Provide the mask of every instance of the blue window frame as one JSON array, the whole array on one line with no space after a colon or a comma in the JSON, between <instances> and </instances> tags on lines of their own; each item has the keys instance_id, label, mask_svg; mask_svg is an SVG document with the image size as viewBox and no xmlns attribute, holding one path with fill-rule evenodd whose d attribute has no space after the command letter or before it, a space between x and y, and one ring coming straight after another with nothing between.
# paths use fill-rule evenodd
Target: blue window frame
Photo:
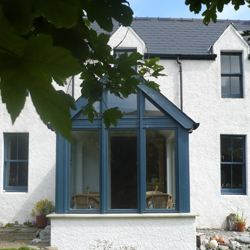
<instances>
[{"instance_id":1,"label":"blue window frame","mask_svg":"<svg viewBox=\"0 0 250 250\"><path fill-rule=\"evenodd\" d=\"M242 72L242 64L241 53L221 53L221 94L222 98L242 98L243 96Z\"/></svg>"},{"instance_id":2,"label":"blue window frame","mask_svg":"<svg viewBox=\"0 0 250 250\"><path fill-rule=\"evenodd\" d=\"M227 135L221 135L221 194L246 194L246 173L245 152L245 136Z\"/></svg>"},{"instance_id":3,"label":"blue window frame","mask_svg":"<svg viewBox=\"0 0 250 250\"><path fill-rule=\"evenodd\" d=\"M28 192L28 147L29 135L26 133L18 134L20 133L5 133L4 136L4 190L8 192Z\"/></svg>"},{"instance_id":4,"label":"blue window frame","mask_svg":"<svg viewBox=\"0 0 250 250\"><path fill-rule=\"evenodd\" d=\"M94 120L92 124L81 116L81 107L88 103L80 98L75 105L80 108L76 111L72 111L72 145L57 133L57 158L56 213L129 213L190 212L189 175L189 158L188 151L189 132L196 127L195 123L159 93L144 85L138 90L136 100L137 104L136 111L131 115L125 115L118 122L117 127L106 128L100 117ZM156 112L149 116L145 111L145 105L146 99L156 106ZM100 113L104 112L109 102L109 94L105 91L100 106ZM158 197L167 200L162 206L158 206L154 196L158 192ZM153 91L153 95L149 94Z\"/></svg>"}]
</instances>

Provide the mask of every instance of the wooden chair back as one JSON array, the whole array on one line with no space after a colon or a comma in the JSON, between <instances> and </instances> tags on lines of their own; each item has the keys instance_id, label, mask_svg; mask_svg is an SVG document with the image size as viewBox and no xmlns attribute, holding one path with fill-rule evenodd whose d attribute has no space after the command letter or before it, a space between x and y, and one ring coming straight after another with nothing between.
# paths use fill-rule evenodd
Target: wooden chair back
<instances>
[{"instance_id":1,"label":"wooden chair back","mask_svg":"<svg viewBox=\"0 0 250 250\"><path fill-rule=\"evenodd\" d=\"M81 194L77 194L72 196L74 200L76 208L77 209L99 209L99 203L98 199L91 195Z\"/></svg>"},{"instance_id":2,"label":"wooden chair back","mask_svg":"<svg viewBox=\"0 0 250 250\"><path fill-rule=\"evenodd\" d=\"M171 194L163 193L162 194L156 193L157 194L153 194L149 196L148 196L146 200L147 208L154 209L171 209L172 207L172 196Z\"/></svg>"}]
</instances>

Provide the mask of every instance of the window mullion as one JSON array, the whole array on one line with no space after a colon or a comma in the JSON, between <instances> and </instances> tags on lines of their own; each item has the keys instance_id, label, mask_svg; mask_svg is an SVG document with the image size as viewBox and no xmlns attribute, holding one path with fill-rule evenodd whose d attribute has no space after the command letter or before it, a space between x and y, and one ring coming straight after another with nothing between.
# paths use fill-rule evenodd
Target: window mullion
<instances>
[{"instance_id":1,"label":"window mullion","mask_svg":"<svg viewBox=\"0 0 250 250\"><path fill-rule=\"evenodd\" d=\"M138 159L139 161L139 172L140 170L139 179L139 185L140 187L138 191L139 191L139 200L140 204L139 208L141 213L145 212L146 206L146 148L145 135L145 131L143 128L143 116L145 109L145 99L140 90L139 95L139 114L140 120L139 139L139 152L140 158Z\"/></svg>"}]
</instances>

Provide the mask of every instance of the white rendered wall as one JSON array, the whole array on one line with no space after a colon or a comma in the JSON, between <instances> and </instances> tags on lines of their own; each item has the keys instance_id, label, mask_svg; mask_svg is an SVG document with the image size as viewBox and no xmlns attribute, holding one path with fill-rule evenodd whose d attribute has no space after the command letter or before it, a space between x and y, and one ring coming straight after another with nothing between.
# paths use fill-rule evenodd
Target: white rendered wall
<instances>
[{"instance_id":1,"label":"white rendered wall","mask_svg":"<svg viewBox=\"0 0 250 250\"><path fill-rule=\"evenodd\" d=\"M47 128L47 126L43 124L40 118L37 114L31 100L30 95L26 101L25 107L13 126L9 114L7 113L6 106L0 101L0 222L4 224L9 222L11 223L17 221L21 223L28 220L33 222L36 218L31 217L30 213L36 202L41 199L55 200L55 140L55 133ZM28 192L6 192L3 190L4 158L4 133L29 133L28 180Z\"/></svg>"},{"instance_id":2,"label":"white rendered wall","mask_svg":"<svg viewBox=\"0 0 250 250\"><path fill-rule=\"evenodd\" d=\"M183 217L179 214L172 214L168 217L164 214L143 215L137 214L124 215L120 214L112 215L78 215L52 215L51 222L52 228L51 241L51 245L61 250L78 250L98 249L91 246L97 246L97 242L101 241L103 245L107 241L113 244L114 249L120 249L120 247L133 247L138 250L167 249L178 249L193 250L196 248L195 225L195 216L190 214Z\"/></svg>"}]
</instances>

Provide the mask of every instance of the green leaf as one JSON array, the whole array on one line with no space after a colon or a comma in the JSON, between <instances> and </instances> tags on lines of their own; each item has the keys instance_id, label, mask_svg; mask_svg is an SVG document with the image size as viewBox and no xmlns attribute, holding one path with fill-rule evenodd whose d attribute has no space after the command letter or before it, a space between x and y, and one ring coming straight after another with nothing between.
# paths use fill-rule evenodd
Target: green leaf
<instances>
[{"instance_id":1,"label":"green leaf","mask_svg":"<svg viewBox=\"0 0 250 250\"><path fill-rule=\"evenodd\" d=\"M69 99L65 96L66 94L62 95L62 93L57 91L49 84L42 80L43 79L38 78L36 82L30 86L29 90L33 102L38 114L39 114L41 119L45 124L50 123L53 129L58 132L69 141L71 142L71 129L72 127L70 111L68 104Z\"/></svg>"},{"instance_id":2,"label":"green leaf","mask_svg":"<svg viewBox=\"0 0 250 250\"><path fill-rule=\"evenodd\" d=\"M60 86L63 86L67 84L67 81L65 79L61 79L57 77L53 77L54 81Z\"/></svg>"},{"instance_id":3,"label":"green leaf","mask_svg":"<svg viewBox=\"0 0 250 250\"><path fill-rule=\"evenodd\" d=\"M35 0L35 7L39 9L46 18L58 28L63 28L61 27L69 28L73 26L77 23L78 15L80 14L79 11L79 4L78 0Z\"/></svg>"},{"instance_id":4,"label":"green leaf","mask_svg":"<svg viewBox=\"0 0 250 250\"><path fill-rule=\"evenodd\" d=\"M6 75L10 76L8 78L7 76L8 81L5 81L5 77L2 77L0 84L0 90L2 98L2 102L5 103L8 111L11 116L12 121L13 125L16 119L19 115L24 106L25 101L26 97L26 93L27 87L23 84L21 83L26 83L26 76L22 74L23 73L19 70L18 69L18 64L16 64L14 60L10 60L13 58L8 58L6 57L4 58L0 56L1 58L6 60L5 62L9 63L14 67L16 67L16 73L15 71L6 69ZM0 64L2 64L1 61L0 59Z\"/></svg>"},{"instance_id":5,"label":"green leaf","mask_svg":"<svg viewBox=\"0 0 250 250\"><path fill-rule=\"evenodd\" d=\"M89 5L85 5L85 10L87 13L88 19L91 23L92 22L96 21L101 28L109 32L111 32L113 28L112 18L113 18L123 25L125 26L129 26L131 24L133 16L133 12L129 6L128 8L128 2L124 0L92 0L87 4Z\"/></svg>"},{"instance_id":6,"label":"green leaf","mask_svg":"<svg viewBox=\"0 0 250 250\"><path fill-rule=\"evenodd\" d=\"M24 52L24 49L26 45L26 40L19 36L15 34L14 35L13 28L10 24L5 18L2 9L0 5L0 34L2 34L0 37L0 52L5 53L7 53L13 56L22 56Z\"/></svg>"},{"instance_id":7,"label":"green leaf","mask_svg":"<svg viewBox=\"0 0 250 250\"><path fill-rule=\"evenodd\" d=\"M25 34L29 32L31 30L33 14L32 13L32 0L21 0L23 1L15 0L3 0L2 3L4 15L5 17L13 27L15 31L15 33L21 34Z\"/></svg>"},{"instance_id":8,"label":"green leaf","mask_svg":"<svg viewBox=\"0 0 250 250\"><path fill-rule=\"evenodd\" d=\"M145 84L146 86L150 87L155 90L159 92L160 92L160 89L158 84L152 81L146 81Z\"/></svg>"},{"instance_id":9,"label":"green leaf","mask_svg":"<svg viewBox=\"0 0 250 250\"><path fill-rule=\"evenodd\" d=\"M119 107L115 107L104 111L103 114L103 120L106 127L109 128L112 123L115 127L116 127L118 123L117 120L122 118L122 112L117 108Z\"/></svg>"},{"instance_id":10,"label":"green leaf","mask_svg":"<svg viewBox=\"0 0 250 250\"><path fill-rule=\"evenodd\" d=\"M34 37L33 36L29 39L27 44L25 50L24 56L22 58L23 62L28 70L32 74L42 74L46 73L58 78L63 79L76 74L80 73L83 68L78 62L71 54L69 51L61 47L56 47L52 45L52 38L49 36L41 34L41 35Z\"/></svg>"},{"instance_id":11,"label":"green leaf","mask_svg":"<svg viewBox=\"0 0 250 250\"><path fill-rule=\"evenodd\" d=\"M58 95L60 95L63 100L64 100L65 104L73 110L77 110L77 107L76 107L74 98L70 95L65 93L64 91L60 90L57 91Z\"/></svg>"},{"instance_id":12,"label":"green leaf","mask_svg":"<svg viewBox=\"0 0 250 250\"><path fill-rule=\"evenodd\" d=\"M93 123L94 119L94 117L97 117L98 119L98 114L96 110L93 105L88 104L86 105L83 107L82 106L83 115L88 115L88 118L91 123Z\"/></svg>"}]
</instances>

